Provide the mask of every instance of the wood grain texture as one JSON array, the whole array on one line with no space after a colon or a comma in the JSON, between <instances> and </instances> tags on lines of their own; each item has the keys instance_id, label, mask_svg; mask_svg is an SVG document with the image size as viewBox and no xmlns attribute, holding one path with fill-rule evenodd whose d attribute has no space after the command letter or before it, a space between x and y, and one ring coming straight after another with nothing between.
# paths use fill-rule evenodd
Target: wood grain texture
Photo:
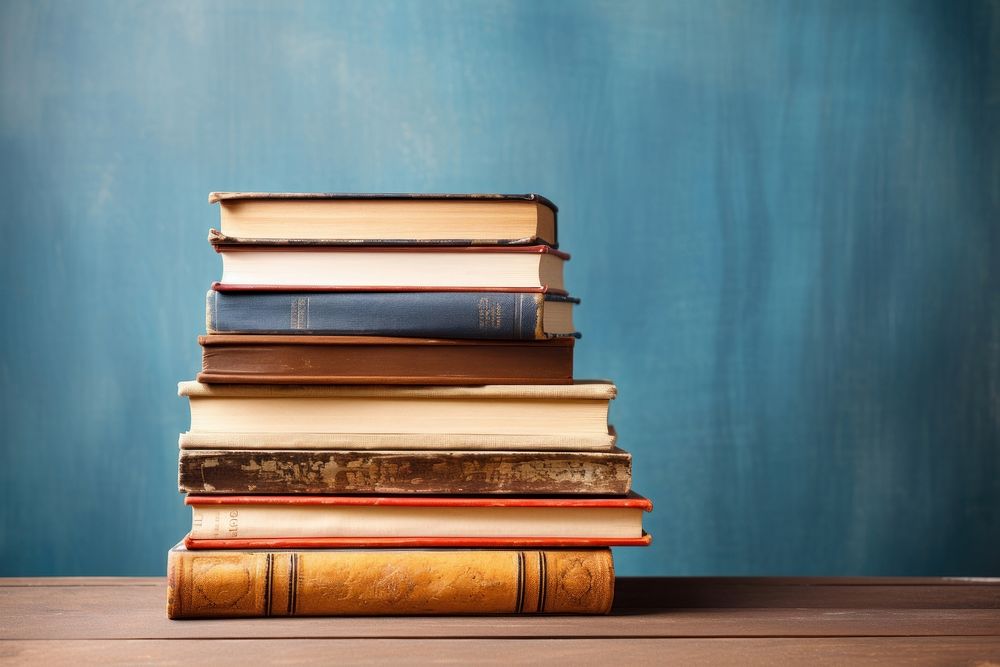
<instances>
[{"instance_id":1,"label":"wood grain texture","mask_svg":"<svg viewBox=\"0 0 1000 667\"><path fill-rule=\"evenodd\" d=\"M608 663L757 664L990 664L1000 658L1000 580L813 579L618 579L614 614L604 617L537 616L533 617L407 617L301 619L285 618L171 622L164 615L166 589L164 579L0 579L0 661L91 664L173 663L211 660L214 665L277 661L294 664L327 663L331 655L349 655L353 664L378 664L404 659L409 663L451 662L485 664L549 661L583 664ZM702 589L720 607L669 607L672 601L659 596ZM852 592L843 608L831 607L827 595L837 590ZM742 605L755 600L757 608L726 607L727 599ZM902 608L922 599L925 607ZM624 588L642 608L632 607Z\"/></svg>"},{"instance_id":2,"label":"wood grain texture","mask_svg":"<svg viewBox=\"0 0 1000 667\"><path fill-rule=\"evenodd\" d=\"M997 95L998 8L995 2L760 1L697 0L323 3L235 0L195 3L36 0L0 3L0 195L5 209L0 259L2 449L0 522L14 539L0 540L0 574L163 574L163 549L182 532L187 517L175 494L176 433L184 428L184 406L171 397L173 383L197 371L204 288L220 277L220 261L204 242L220 212L204 200L209 189L307 191L542 192L560 205L560 246L571 252L566 285L579 297L576 375L615 378L624 391L612 414L624 447L636 455L636 483L665 509L648 517L656 545L615 555L626 574L995 574L1000 571L1000 350Z\"/></svg>"},{"instance_id":3,"label":"wood grain texture","mask_svg":"<svg viewBox=\"0 0 1000 667\"><path fill-rule=\"evenodd\" d=\"M210 658L213 665L280 664L328 664L332 656L348 656L352 665L418 664L466 664L489 665L532 664L678 664L712 667L720 665L768 666L778 664L827 665L833 666L902 664L920 666L966 664L993 665L1000 656L1000 638L960 637L934 638L893 638L882 638L712 639L563 639L555 638L528 640L483 638L458 640L406 639L343 640L327 639L300 639L245 641L218 639L210 641L126 640L107 645L90 641L17 641L0 643L0 659L36 664L193 664Z\"/></svg>"},{"instance_id":4,"label":"wood grain texture","mask_svg":"<svg viewBox=\"0 0 1000 667\"><path fill-rule=\"evenodd\" d=\"M241 450L181 450L179 462L179 490L188 493L259 494L401 494L416 493L423 494L570 495L591 494L624 495L630 491L632 457L625 451L590 452L378 451L373 452L280 450L261 451Z\"/></svg>"},{"instance_id":5,"label":"wood grain texture","mask_svg":"<svg viewBox=\"0 0 1000 667\"><path fill-rule=\"evenodd\" d=\"M759 579L755 580L632 578L617 578L612 615L593 619L545 615L528 619L485 617L286 619L279 618L177 623L166 620L167 587L164 578L0 579L0 640L170 638L218 638L221 631L229 638L283 638L306 637L343 638L468 638L483 637L530 638L753 637L997 636L1000 631L1000 582L951 582L936 580ZM692 601L692 590L705 592Z\"/></svg>"}]
</instances>

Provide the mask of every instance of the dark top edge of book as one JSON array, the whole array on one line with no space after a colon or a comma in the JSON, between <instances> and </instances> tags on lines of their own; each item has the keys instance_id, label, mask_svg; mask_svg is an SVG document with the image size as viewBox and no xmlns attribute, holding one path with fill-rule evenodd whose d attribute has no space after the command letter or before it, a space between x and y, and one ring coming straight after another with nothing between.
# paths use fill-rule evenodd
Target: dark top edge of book
<instances>
[{"instance_id":1,"label":"dark top edge of book","mask_svg":"<svg viewBox=\"0 0 1000 667\"><path fill-rule=\"evenodd\" d=\"M651 500L631 489L626 495L622 496L530 496L507 497L485 496L425 496L370 494L362 494L346 496L336 495L305 495L299 496L277 495L217 495L186 494L184 503L189 506L208 505L325 505L439 507L562 507L629 508L650 512L654 509Z\"/></svg>"},{"instance_id":2,"label":"dark top edge of book","mask_svg":"<svg viewBox=\"0 0 1000 667\"><path fill-rule=\"evenodd\" d=\"M354 200L486 200L509 201L535 201L544 205L558 213L558 208L552 201L542 195L534 193L518 194L474 193L315 193L265 192L210 192L208 199L211 204L227 201L253 199L331 199Z\"/></svg>"},{"instance_id":3,"label":"dark top edge of book","mask_svg":"<svg viewBox=\"0 0 1000 667\"><path fill-rule=\"evenodd\" d=\"M204 347L218 345L230 346L237 345L246 345L365 346L379 345L384 346L429 347L480 347L551 348L574 347L576 338L565 336L534 340L496 340L407 337L368 335L318 335L304 336L292 334L247 334L213 333L198 336L198 344Z\"/></svg>"},{"instance_id":4,"label":"dark top edge of book","mask_svg":"<svg viewBox=\"0 0 1000 667\"><path fill-rule=\"evenodd\" d=\"M547 286L532 288L520 287L512 288L493 286L471 286L467 287L441 286L359 286L280 285L260 284L225 283L217 281L212 283L210 288L215 291L227 293L248 292L288 293L293 292L306 292L310 293L327 292L355 292L359 293L378 292L513 292L536 293L555 296L568 297L568 291Z\"/></svg>"},{"instance_id":5,"label":"dark top edge of book","mask_svg":"<svg viewBox=\"0 0 1000 667\"><path fill-rule=\"evenodd\" d=\"M547 245L553 248L558 248L558 243L551 243L537 236L512 239L331 239L283 239L228 236L213 228L209 232L208 242L215 247L237 248L243 246L311 247L345 247L358 246L381 247L470 247L487 246L494 247Z\"/></svg>"},{"instance_id":6,"label":"dark top edge of book","mask_svg":"<svg viewBox=\"0 0 1000 667\"><path fill-rule=\"evenodd\" d=\"M359 240L355 241L289 242L285 240L246 240L234 243L219 238L229 239L211 228L207 239L216 252L256 251L317 252L421 252L512 253L550 254L569 262L571 255L548 244L523 245L521 242L497 245L480 245L469 243L462 244L446 243L422 244L392 242L388 243L377 243Z\"/></svg>"},{"instance_id":7,"label":"dark top edge of book","mask_svg":"<svg viewBox=\"0 0 1000 667\"><path fill-rule=\"evenodd\" d=\"M484 289L480 291L470 291L463 289L448 288L419 290L398 290L382 287L373 287L365 289L346 288L341 290L330 290L331 294L349 294L353 293L370 295L387 294L405 294L425 292L429 292L445 294L449 293L465 295L482 295L520 293L532 294L541 293L545 301L570 303L576 305L581 304L581 299L570 295L529 288L495 289ZM250 296L263 290L257 289L253 290L241 290L230 293L232 297ZM293 298L298 293L286 289L276 290ZM232 290L216 290L221 283L216 282L211 285L210 292L215 291L227 292ZM311 296L317 293L317 290L302 292L302 296Z\"/></svg>"}]
</instances>

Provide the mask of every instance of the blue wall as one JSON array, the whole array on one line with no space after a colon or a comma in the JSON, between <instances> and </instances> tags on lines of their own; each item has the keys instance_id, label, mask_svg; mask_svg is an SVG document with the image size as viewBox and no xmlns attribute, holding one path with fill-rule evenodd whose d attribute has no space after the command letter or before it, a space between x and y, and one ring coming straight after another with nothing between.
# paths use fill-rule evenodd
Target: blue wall
<instances>
[{"instance_id":1,"label":"blue wall","mask_svg":"<svg viewBox=\"0 0 1000 667\"><path fill-rule=\"evenodd\" d=\"M187 411L174 386L198 370L204 291L221 269L205 238L219 211L205 203L208 190L462 191L541 192L559 203L570 287L582 299L577 375L614 378L622 390L612 412L624 446L634 452L636 488L654 498L653 548L617 552L623 574L1000 574L1000 58L998 6L972 2L689 2L314 2L6 2L0 9L0 147L3 463L0 467L0 574L161 574L165 550L182 535L189 520L175 486L177 432L186 428Z\"/></svg>"}]
</instances>

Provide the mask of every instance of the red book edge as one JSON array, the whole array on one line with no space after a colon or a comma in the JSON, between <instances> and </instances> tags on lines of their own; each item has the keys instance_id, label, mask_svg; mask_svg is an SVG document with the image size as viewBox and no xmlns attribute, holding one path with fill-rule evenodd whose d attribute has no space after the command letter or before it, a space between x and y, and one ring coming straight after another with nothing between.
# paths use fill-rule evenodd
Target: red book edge
<instances>
[{"instance_id":1,"label":"red book edge","mask_svg":"<svg viewBox=\"0 0 1000 667\"><path fill-rule=\"evenodd\" d=\"M573 507L596 508L633 508L651 512L653 508L652 501L634 492L622 497L544 498L519 497L515 498L444 496L427 496L423 497L409 496L276 496L224 495L220 496L186 495L185 505L316 505L371 506L444 507Z\"/></svg>"},{"instance_id":2,"label":"red book edge","mask_svg":"<svg viewBox=\"0 0 1000 667\"><path fill-rule=\"evenodd\" d=\"M547 245L519 246L379 246L365 245L335 246L311 246L259 244L222 245L212 244L216 252L302 252L325 253L375 252L436 253L492 253L551 254L566 261L572 259L570 254Z\"/></svg>"},{"instance_id":3,"label":"red book edge","mask_svg":"<svg viewBox=\"0 0 1000 667\"><path fill-rule=\"evenodd\" d=\"M463 347L515 347L519 348L574 347L576 339L568 337L516 340L419 338L353 335L334 336L328 335L244 334L227 334L200 334L197 341L201 346L224 345L251 345L270 344L293 345L357 345Z\"/></svg>"},{"instance_id":4,"label":"red book edge","mask_svg":"<svg viewBox=\"0 0 1000 667\"><path fill-rule=\"evenodd\" d=\"M568 290L553 288L547 286L535 287L514 287L480 286L457 287L453 286L337 286L291 285L244 284L222 283L217 281L212 283L211 289L218 292L375 292L514 292L550 294L556 296L569 296Z\"/></svg>"},{"instance_id":5,"label":"red book edge","mask_svg":"<svg viewBox=\"0 0 1000 667\"><path fill-rule=\"evenodd\" d=\"M392 548L425 547L476 548L539 547L600 547L623 546L649 546L652 537L644 531L642 537L632 538L588 538L480 537L390 537L268 538L204 539L194 539L187 535L183 541L186 548L194 550L203 549L231 549L252 550L330 548Z\"/></svg>"}]
</instances>

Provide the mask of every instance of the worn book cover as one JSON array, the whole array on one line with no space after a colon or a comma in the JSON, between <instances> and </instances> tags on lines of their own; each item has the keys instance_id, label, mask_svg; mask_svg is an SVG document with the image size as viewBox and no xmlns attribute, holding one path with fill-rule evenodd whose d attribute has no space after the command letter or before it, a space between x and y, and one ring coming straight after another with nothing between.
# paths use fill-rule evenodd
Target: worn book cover
<instances>
[{"instance_id":1,"label":"worn book cover","mask_svg":"<svg viewBox=\"0 0 1000 667\"><path fill-rule=\"evenodd\" d=\"M216 550L190 551L180 544L168 553L168 591L167 614L170 619L361 615L556 614L606 614L611 608L614 590L614 572L611 552L607 549L545 550L382 549L364 550Z\"/></svg>"},{"instance_id":2,"label":"worn book cover","mask_svg":"<svg viewBox=\"0 0 1000 667\"><path fill-rule=\"evenodd\" d=\"M631 488L631 455L617 448L608 452L568 452L410 451L234 450L181 450L179 465L179 490L199 494L406 494L571 495L625 495Z\"/></svg>"}]
</instances>

